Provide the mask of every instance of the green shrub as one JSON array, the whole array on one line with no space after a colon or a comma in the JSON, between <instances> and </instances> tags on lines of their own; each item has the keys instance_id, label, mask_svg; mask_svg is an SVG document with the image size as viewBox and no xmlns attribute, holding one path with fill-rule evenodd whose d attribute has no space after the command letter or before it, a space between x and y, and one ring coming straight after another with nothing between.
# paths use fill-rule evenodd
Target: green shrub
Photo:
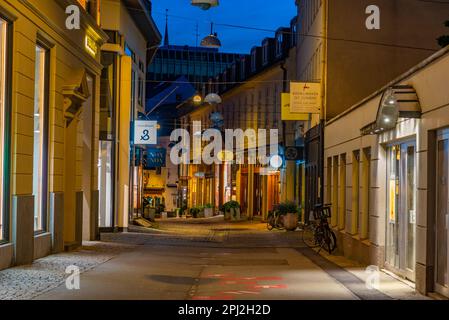
<instances>
[{"instance_id":1,"label":"green shrub","mask_svg":"<svg viewBox=\"0 0 449 320\"><path fill-rule=\"evenodd\" d=\"M277 211L279 215L285 215L289 213L299 213L299 207L293 202L282 202L284 203L280 203L277 207Z\"/></svg>"},{"instance_id":2,"label":"green shrub","mask_svg":"<svg viewBox=\"0 0 449 320\"><path fill-rule=\"evenodd\" d=\"M230 211L232 209L240 209L240 204L236 201L230 201L224 204L222 209L224 210L221 210L227 212Z\"/></svg>"}]
</instances>

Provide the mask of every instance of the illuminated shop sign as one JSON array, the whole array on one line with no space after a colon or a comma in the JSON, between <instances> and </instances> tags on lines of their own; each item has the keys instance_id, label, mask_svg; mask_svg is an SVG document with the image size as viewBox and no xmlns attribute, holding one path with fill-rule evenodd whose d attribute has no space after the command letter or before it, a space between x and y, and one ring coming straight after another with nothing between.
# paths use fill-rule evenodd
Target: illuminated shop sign
<instances>
[{"instance_id":1,"label":"illuminated shop sign","mask_svg":"<svg viewBox=\"0 0 449 320\"><path fill-rule=\"evenodd\" d=\"M88 53L94 57L97 55L98 49L97 45L94 39L88 35L86 35L85 40L85 48Z\"/></svg>"}]
</instances>

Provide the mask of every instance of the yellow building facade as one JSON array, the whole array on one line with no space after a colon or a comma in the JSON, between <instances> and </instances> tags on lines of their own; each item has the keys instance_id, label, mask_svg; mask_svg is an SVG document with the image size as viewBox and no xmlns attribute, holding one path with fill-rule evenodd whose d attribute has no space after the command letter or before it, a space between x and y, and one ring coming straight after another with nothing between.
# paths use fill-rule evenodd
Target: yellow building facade
<instances>
[{"instance_id":1,"label":"yellow building facade","mask_svg":"<svg viewBox=\"0 0 449 320\"><path fill-rule=\"evenodd\" d=\"M98 158L99 86L102 67L100 63L100 49L107 38L98 25L99 13L96 6L99 2L95 1L85 8L76 1L63 0L51 1L27 1L5 0L0 3L0 10L2 62L1 100L2 129L2 208L0 248L0 269L16 264L25 264L45 255L78 245L83 240L94 240L97 236L96 222L98 199L98 182L95 168ZM79 28L68 29L66 8L76 5L79 9Z\"/></svg>"}]
</instances>

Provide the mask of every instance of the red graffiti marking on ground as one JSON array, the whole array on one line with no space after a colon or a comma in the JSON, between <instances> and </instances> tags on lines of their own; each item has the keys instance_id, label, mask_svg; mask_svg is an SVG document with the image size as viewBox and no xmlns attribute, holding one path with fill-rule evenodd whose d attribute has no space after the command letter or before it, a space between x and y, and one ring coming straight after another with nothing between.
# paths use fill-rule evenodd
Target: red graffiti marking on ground
<instances>
[{"instance_id":1,"label":"red graffiti marking on ground","mask_svg":"<svg viewBox=\"0 0 449 320\"><path fill-rule=\"evenodd\" d=\"M282 284L279 284L275 285L257 285L253 287L256 289L286 289L287 287L287 285Z\"/></svg>"}]
</instances>

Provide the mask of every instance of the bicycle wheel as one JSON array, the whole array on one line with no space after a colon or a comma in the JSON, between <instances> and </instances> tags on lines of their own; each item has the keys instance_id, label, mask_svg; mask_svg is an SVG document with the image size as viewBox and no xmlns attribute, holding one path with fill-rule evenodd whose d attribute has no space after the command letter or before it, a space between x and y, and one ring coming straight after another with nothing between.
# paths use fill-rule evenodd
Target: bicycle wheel
<instances>
[{"instance_id":1,"label":"bicycle wheel","mask_svg":"<svg viewBox=\"0 0 449 320\"><path fill-rule=\"evenodd\" d=\"M329 228L325 228L327 229L326 231L325 242L326 248L330 255L335 250L337 245L337 241L335 233Z\"/></svg>"},{"instance_id":2,"label":"bicycle wheel","mask_svg":"<svg viewBox=\"0 0 449 320\"><path fill-rule=\"evenodd\" d=\"M315 248L320 246L320 245L316 240L316 232L317 227L314 223L310 223L310 224L304 226L303 230L302 239L305 245L309 247L310 248Z\"/></svg>"},{"instance_id":3,"label":"bicycle wheel","mask_svg":"<svg viewBox=\"0 0 449 320\"><path fill-rule=\"evenodd\" d=\"M269 215L271 216L268 216L267 223L267 228L269 231L273 230L274 226L274 220L275 220L273 215Z\"/></svg>"}]
</instances>

